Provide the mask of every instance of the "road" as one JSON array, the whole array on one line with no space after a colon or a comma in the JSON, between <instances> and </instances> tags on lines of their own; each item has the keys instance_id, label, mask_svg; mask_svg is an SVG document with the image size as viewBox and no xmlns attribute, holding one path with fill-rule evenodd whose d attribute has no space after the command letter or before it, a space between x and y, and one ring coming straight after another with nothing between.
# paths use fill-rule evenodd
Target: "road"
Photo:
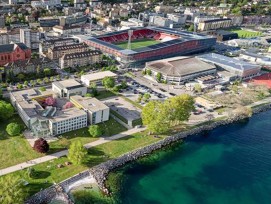
<instances>
[{"instance_id":1,"label":"road","mask_svg":"<svg viewBox=\"0 0 271 204\"><path fill-rule=\"evenodd\" d=\"M53 160L59 158L68 154L68 150L64 150L53 154L42 157L28 161L12 166L0 170L0 176L1 176L14 172L42 163ZM124 132L114 135L110 137L101 138L93 142L85 144L84 146L87 148L89 148L103 144L115 140L128 136L141 131L145 130L145 128L134 128Z\"/></svg>"}]
</instances>

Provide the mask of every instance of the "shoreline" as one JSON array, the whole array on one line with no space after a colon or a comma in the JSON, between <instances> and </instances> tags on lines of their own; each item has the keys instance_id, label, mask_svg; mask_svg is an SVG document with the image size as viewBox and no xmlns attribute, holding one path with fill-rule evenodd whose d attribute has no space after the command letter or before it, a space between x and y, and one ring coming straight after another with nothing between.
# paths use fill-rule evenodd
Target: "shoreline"
<instances>
[{"instance_id":1,"label":"shoreline","mask_svg":"<svg viewBox=\"0 0 271 204\"><path fill-rule=\"evenodd\" d=\"M48 188L42 191L37 193L29 198L25 203L30 204L46 203L50 203L53 199L61 195L65 198L64 202L71 204L73 203L66 189L70 186L79 181L88 177L93 177L101 191L105 194L110 195L110 193L106 185L106 181L109 173L117 168L122 166L128 163L148 155L155 151L163 148L181 140L189 136L199 134L204 131L212 130L218 127L230 124L249 117L242 115L231 117L220 121L210 122L210 124L205 124L198 127L194 127L193 129L177 133L173 135L169 136L164 139L144 147L136 149L121 156L117 158L104 162L85 171L74 176ZM252 111L253 115L262 112L267 111L271 109L271 103L269 104L265 104L261 106L255 107Z\"/></svg>"}]
</instances>

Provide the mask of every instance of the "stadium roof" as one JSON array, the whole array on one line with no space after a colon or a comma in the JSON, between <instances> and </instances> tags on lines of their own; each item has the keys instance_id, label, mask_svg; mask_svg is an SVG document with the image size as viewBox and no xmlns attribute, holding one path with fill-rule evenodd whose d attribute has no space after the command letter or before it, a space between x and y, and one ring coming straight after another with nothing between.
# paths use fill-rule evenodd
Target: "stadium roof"
<instances>
[{"instance_id":1,"label":"stadium roof","mask_svg":"<svg viewBox=\"0 0 271 204\"><path fill-rule=\"evenodd\" d=\"M248 70L258 68L261 66L253 64L247 62L236 59L222 55L221 55L214 53L208 53L210 54L206 54L197 56L197 58L198 58L204 61L209 62L210 62L217 65L222 67L225 66L230 67L235 69L245 71L243 70Z\"/></svg>"},{"instance_id":2,"label":"stadium roof","mask_svg":"<svg viewBox=\"0 0 271 204\"><path fill-rule=\"evenodd\" d=\"M130 55L142 52L145 52L154 50L169 46L183 42L198 39L204 39L213 38L213 37L200 34L194 34L190 32L182 31L178 31L173 29L161 27L147 27L143 28L132 28L130 29L113 32L108 33L101 35L93 37L91 37L84 35L79 35L75 36L83 41L87 41L88 40L110 48L118 51L125 55ZM179 38L163 42L157 44L144 47L131 50L124 49L118 46L108 42L98 39L99 38L111 36L118 34L127 32L129 30L140 30L143 29L148 29L160 32L171 33L169 34L179 35Z\"/></svg>"},{"instance_id":3,"label":"stadium roof","mask_svg":"<svg viewBox=\"0 0 271 204\"><path fill-rule=\"evenodd\" d=\"M146 63L146 67L147 67L163 74L163 75L175 77L181 77L193 74L210 70L216 69L216 67L215 66L202 61L199 59L192 57L174 57L172 58L165 59L161 60L158 60Z\"/></svg>"}]
</instances>

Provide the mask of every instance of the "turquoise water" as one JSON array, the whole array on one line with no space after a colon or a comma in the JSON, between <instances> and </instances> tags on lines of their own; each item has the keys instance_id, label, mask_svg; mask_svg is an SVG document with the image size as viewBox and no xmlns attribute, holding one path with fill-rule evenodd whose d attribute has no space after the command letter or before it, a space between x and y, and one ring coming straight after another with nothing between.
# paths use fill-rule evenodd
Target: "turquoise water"
<instances>
[{"instance_id":1,"label":"turquoise water","mask_svg":"<svg viewBox=\"0 0 271 204\"><path fill-rule=\"evenodd\" d=\"M118 203L133 204L241 204L271 204L271 111L259 114L248 120L242 122L219 128L204 134L192 136L186 139L184 143L172 147L165 151L158 152L149 157L134 163L127 165L123 168L117 171L118 175L121 172L123 179Z\"/></svg>"}]
</instances>

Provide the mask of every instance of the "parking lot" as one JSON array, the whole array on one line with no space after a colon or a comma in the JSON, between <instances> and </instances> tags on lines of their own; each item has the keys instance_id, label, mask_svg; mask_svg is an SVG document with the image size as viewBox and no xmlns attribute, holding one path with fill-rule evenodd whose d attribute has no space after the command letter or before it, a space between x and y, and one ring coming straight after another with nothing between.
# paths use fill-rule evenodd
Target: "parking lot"
<instances>
[{"instance_id":1,"label":"parking lot","mask_svg":"<svg viewBox=\"0 0 271 204\"><path fill-rule=\"evenodd\" d=\"M125 100L121 97L117 96L116 97L112 97L102 100L106 105L110 107L110 109L111 109L116 112L120 115L125 118L129 121L132 121L140 118L141 114L141 110Z\"/></svg>"}]
</instances>

